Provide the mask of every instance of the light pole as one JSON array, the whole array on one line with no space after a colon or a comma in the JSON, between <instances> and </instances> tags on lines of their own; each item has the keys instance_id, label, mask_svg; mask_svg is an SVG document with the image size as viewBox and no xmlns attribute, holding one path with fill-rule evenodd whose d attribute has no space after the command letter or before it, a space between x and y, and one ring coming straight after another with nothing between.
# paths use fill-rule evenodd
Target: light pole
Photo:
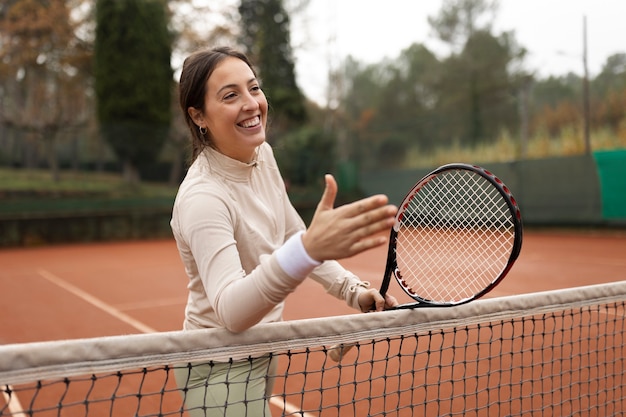
<instances>
[{"instance_id":1,"label":"light pole","mask_svg":"<svg viewBox=\"0 0 626 417\"><path fill-rule=\"evenodd\" d=\"M588 59L587 36L587 20L586 15L583 15L583 50L581 56L569 54L562 51L557 51L557 54L572 58L581 58L583 66L582 85L582 102L583 124L583 141L585 154L591 153L590 128L590 101L589 82Z\"/></svg>"},{"instance_id":2,"label":"light pole","mask_svg":"<svg viewBox=\"0 0 626 417\"><path fill-rule=\"evenodd\" d=\"M583 71L584 69L583 78L583 112L584 134L585 155L591 153L590 130L590 117L589 82L587 55L587 19L585 14L583 17Z\"/></svg>"}]
</instances>

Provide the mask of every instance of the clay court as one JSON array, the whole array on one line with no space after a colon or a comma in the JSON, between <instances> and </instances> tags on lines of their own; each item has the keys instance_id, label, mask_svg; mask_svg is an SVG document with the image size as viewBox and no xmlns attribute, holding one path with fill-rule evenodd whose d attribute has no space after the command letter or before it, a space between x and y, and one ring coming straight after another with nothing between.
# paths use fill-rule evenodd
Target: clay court
<instances>
[{"instance_id":1,"label":"clay court","mask_svg":"<svg viewBox=\"0 0 626 417\"><path fill-rule=\"evenodd\" d=\"M2 320L0 327L0 342L4 344L180 330L186 298L186 280L173 240L158 240L59 246L0 250L0 282L3 289L0 293ZM599 231L526 230L521 255L511 272L488 297L505 296L624 280L626 265L626 234L620 231ZM341 302L331 298L313 281L305 281L287 301L285 320L291 320L355 313ZM345 266L375 286L379 286L385 262L386 247L343 261Z\"/></svg>"},{"instance_id":2,"label":"clay court","mask_svg":"<svg viewBox=\"0 0 626 417\"><path fill-rule=\"evenodd\" d=\"M160 240L10 249L0 250L0 311L2 319L0 326L0 344L105 336L154 331L180 330L182 324L186 294L186 278L173 240ZM520 258L504 281L490 293L490 297L519 294L624 280L626 276L626 233L606 231L601 232L543 231L526 230ZM342 302L330 297L313 281L306 281L288 298L285 316L287 320L355 313ZM385 263L386 247L341 262L349 269L375 286L379 286Z\"/></svg>"}]
</instances>

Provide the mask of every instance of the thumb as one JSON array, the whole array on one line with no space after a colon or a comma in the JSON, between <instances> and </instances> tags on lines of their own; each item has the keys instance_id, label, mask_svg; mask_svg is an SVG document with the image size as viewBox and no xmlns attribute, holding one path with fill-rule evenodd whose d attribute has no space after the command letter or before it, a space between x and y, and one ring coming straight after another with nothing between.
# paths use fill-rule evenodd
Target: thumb
<instances>
[{"instance_id":1,"label":"thumb","mask_svg":"<svg viewBox=\"0 0 626 417\"><path fill-rule=\"evenodd\" d=\"M338 190L337 184L334 178L331 174L326 174L324 180L325 178L325 189L320 201L318 205L318 210L332 210L334 207L335 200Z\"/></svg>"}]
</instances>

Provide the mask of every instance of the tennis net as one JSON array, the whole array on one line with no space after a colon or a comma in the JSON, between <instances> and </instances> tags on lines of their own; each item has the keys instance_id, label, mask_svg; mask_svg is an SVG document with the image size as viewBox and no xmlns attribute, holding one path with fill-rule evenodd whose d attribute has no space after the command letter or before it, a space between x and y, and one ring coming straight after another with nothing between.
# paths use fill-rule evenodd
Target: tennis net
<instances>
[{"instance_id":1,"label":"tennis net","mask_svg":"<svg viewBox=\"0 0 626 417\"><path fill-rule=\"evenodd\" d=\"M183 399L191 389L174 381L175 370L189 373L189 363L204 363L207 369L241 360L252 363L252 358L267 357L274 366L268 366L261 382L273 381L273 392L265 397L272 416L550 416L618 416L626 410L626 378L624 374L626 353L625 322L626 282L621 282L509 297L491 298L452 308L427 308L294 321L260 325L238 335L217 329L6 345L0 347L0 416L169 416L224 415L224 408L240 410L230 415L264 415L264 409L249 399L215 408L189 410ZM342 343L357 344L338 364L327 357L331 346ZM211 385L201 387L211 392Z\"/></svg>"}]
</instances>

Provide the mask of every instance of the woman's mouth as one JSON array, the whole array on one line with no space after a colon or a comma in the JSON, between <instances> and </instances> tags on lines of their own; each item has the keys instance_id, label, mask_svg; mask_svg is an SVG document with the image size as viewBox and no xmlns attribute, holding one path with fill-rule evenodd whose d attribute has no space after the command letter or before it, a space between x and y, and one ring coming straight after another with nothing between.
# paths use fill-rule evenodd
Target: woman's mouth
<instances>
[{"instance_id":1,"label":"woman's mouth","mask_svg":"<svg viewBox=\"0 0 626 417\"><path fill-rule=\"evenodd\" d=\"M245 128L249 128L253 127L258 126L261 122L260 116L255 116L255 117L245 120L237 124L240 126Z\"/></svg>"}]
</instances>

